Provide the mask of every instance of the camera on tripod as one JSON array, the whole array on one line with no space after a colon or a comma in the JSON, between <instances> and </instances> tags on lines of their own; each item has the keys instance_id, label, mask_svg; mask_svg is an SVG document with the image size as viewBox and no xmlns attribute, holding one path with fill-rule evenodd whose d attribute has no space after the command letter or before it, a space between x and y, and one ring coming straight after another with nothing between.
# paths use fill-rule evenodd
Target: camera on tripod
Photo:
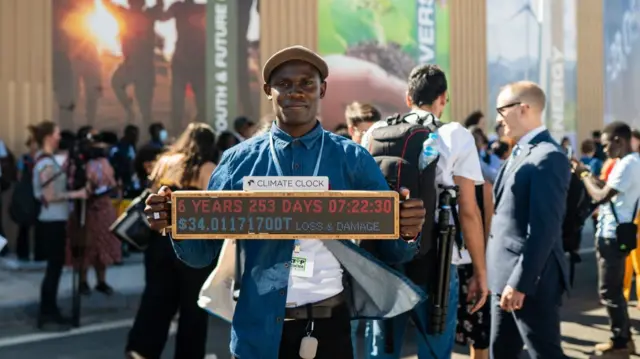
<instances>
[{"instance_id":1,"label":"camera on tripod","mask_svg":"<svg viewBox=\"0 0 640 359\"><path fill-rule=\"evenodd\" d=\"M73 190L85 188L87 184L86 167L89 161L95 159L109 156L109 148L100 134L94 134L90 133L85 134L81 134L71 147L69 153L69 158L72 165L68 169L73 172L68 174L73 180ZM101 193L97 193L98 189L95 189L91 195L101 195L106 193L111 189L99 189Z\"/></svg>"}]
</instances>

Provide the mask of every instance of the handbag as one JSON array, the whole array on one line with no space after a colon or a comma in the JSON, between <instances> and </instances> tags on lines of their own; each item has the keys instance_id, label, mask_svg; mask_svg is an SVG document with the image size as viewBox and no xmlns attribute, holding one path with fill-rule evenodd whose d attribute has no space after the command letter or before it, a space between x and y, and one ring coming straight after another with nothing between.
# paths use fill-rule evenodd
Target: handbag
<instances>
[{"instance_id":1,"label":"handbag","mask_svg":"<svg viewBox=\"0 0 640 359\"><path fill-rule=\"evenodd\" d=\"M237 247L235 239L225 239L221 249L216 267L204 283L199 294L198 306L213 315L231 323L233 318L237 301L237 294L235 288L238 287L239 272L237 255L239 250Z\"/></svg>"},{"instance_id":2,"label":"handbag","mask_svg":"<svg viewBox=\"0 0 640 359\"><path fill-rule=\"evenodd\" d=\"M153 232L149 225L148 221L144 212L146 198L150 195L150 191L146 190L133 200L127 208L116 220L109 229L118 239L129 244L142 251L146 250Z\"/></svg>"},{"instance_id":3,"label":"handbag","mask_svg":"<svg viewBox=\"0 0 640 359\"><path fill-rule=\"evenodd\" d=\"M631 222L624 223L620 223L615 207L612 201L608 201L610 206L614 217L617 224L616 231L616 240L618 244L620 251L627 253L637 248L637 236L638 226L632 221L636 217L638 206L640 199L638 199L635 205Z\"/></svg>"}]
</instances>

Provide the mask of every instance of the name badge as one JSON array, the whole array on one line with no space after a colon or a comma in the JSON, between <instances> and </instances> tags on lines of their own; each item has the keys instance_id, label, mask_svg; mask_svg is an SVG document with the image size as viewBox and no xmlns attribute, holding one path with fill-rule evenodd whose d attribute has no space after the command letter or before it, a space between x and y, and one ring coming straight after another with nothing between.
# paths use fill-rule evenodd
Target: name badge
<instances>
[{"instance_id":1,"label":"name badge","mask_svg":"<svg viewBox=\"0 0 640 359\"><path fill-rule=\"evenodd\" d=\"M298 252L294 251L291 262L291 275L294 276L306 278L310 278L313 276L314 260L314 254L310 252L302 251Z\"/></svg>"},{"instance_id":2,"label":"name badge","mask_svg":"<svg viewBox=\"0 0 640 359\"><path fill-rule=\"evenodd\" d=\"M246 191L329 191L329 178L325 176L264 176L260 177L256 176L245 176L243 179L243 190Z\"/></svg>"}]
</instances>

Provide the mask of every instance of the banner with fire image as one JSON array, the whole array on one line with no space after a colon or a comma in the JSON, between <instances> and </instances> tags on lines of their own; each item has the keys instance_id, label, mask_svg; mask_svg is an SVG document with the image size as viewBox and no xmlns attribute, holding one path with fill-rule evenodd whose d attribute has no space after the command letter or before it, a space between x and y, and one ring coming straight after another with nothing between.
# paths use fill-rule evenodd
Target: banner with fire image
<instances>
[{"instance_id":1,"label":"banner with fire image","mask_svg":"<svg viewBox=\"0 0 640 359\"><path fill-rule=\"evenodd\" d=\"M177 136L191 121L209 122L218 132L232 128L233 117L243 115L256 119L259 115L259 91L255 89L245 104L236 101L237 93L249 93L251 78L256 78L258 71L259 28L256 0L246 0L228 8L233 11L225 14L223 25L232 24L235 32L223 32L247 35L219 40L215 25L208 28L207 24L220 24L222 20L212 12L234 2L228 0L174 0L53 0L53 65L54 117L64 129L74 130L87 124L101 130L111 130L121 135L125 125L131 124L139 126L144 137L150 124L161 121L172 136ZM211 106L207 89L218 91L209 81L213 74L210 64L230 63L234 65L225 69L229 78L235 78L245 84L228 89L226 124L216 123L214 111L220 106ZM228 53L227 58L216 60L216 49L208 50L212 45Z\"/></svg>"},{"instance_id":2,"label":"banner with fire image","mask_svg":"<svg viewBox=\"0 0 640 359\"><path fill-rule=\"evenodd\" d=\"M318 43L319 50L331 67L330 79L331 89L323 101L321 109L321 116L326 128L332 130L343 121L346 105L353 101L372 103L385 115L407 112L408 108L405 101L406 85L410 71L419 64L434 63L438 65L447 73L449 72L449 6L445 0L318 0L318 15L321 26ZM441 120L448 121L449 115L446 110Z\"/></svg>"}]
</instances>

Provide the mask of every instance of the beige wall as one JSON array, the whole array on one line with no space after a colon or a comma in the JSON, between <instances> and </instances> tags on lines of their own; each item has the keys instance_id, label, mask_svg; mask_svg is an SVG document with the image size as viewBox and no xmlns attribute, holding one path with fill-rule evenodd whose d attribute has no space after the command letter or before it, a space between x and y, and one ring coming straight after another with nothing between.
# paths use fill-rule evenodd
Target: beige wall
<instances>
[{"instance_id":1,"label":"beige wall","mask_svg":"<svg viewBox=\"0 0 640 359\"><path fill-rule=\"evenodd\" d=\"M486 28L486 0L451 0L450 5L450 71L448 75L450 91L451 119L459 122L464 121L467 115L476 110L481 110L486 114L487 94L487 51Z\"/></svg>"},{"instance_id":2,"label":"beige wall","mask_svg":"<svg viewBox=\"0 0 640 359\"><path fill-rule=\"evenodd\" d=\"M318 5L317 0L270 0L266 1L260 1L260 43L261 65L265 63L272 54L285 47L293 45L301 45L315 51L317 50L318 28L318 20L317 11ZM261 114L264 115L272 113L270 102L266 100L266 96L261 96Z\"/></svg>"},{"instance_id":3,"label":"beige wall","mask_svg":"<svg viewBox=\"0 0 640 359\"><path fill-rule=\"evenodd\" d=\"M17 154L25 150L23 144L26 137L26 125L30 123L36 123L51 116L52 112L52 86L51 25L52 17L50 0L0 0L0 138L6 142Z\"/></svg>"},{"instance_id":4,"label":"beige wall","mask_svg":"<svg viewBox=\"0 0 640 359\"><path fill-rule=\"evenodd\" d=\"M604 63L603 0L580 0L580 6L577 6L577 115L577 124L578 140L581 141L589 137L591 131L602 128L604 115Z\"/></svg>"}]
</instances>

